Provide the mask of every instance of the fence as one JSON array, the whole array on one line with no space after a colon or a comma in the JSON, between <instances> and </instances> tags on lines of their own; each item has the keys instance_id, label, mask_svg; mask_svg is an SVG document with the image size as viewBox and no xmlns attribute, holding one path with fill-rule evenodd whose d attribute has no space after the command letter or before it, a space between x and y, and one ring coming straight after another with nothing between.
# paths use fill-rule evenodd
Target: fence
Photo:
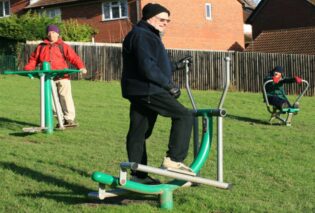
<instances>
[{"instance_id":1,"label":"fence","mask_svg":"<svg viewBox=\"0 0 315 213\"><path fill-rule=\"evenodd\" d=\"M4 70L13 70L17 69L16 62L16 57L12 55L0 55L0 74L2 74Z\"/></svg>"},{"instance_id":2,"label":"fence","mask_svg":"<svg viewBox=\"0 0 315 213\"><path fill-rule=\"evenodd\" d=\"M190 78L191 88L201 90L215 90L223 88L224 70L224 58L228 56L231 58L231 87L237 91L254 92L261 92L263 79L266 74L276 65L280 65L284 67L286 76L293 76L297 75L302 77L310 83L310 88L305 95L314 96L315 64L315 55L309 55L286 54L272 53L266 53L219 51L206 51L180 50L170 49L168 52L171 59L175 60L188 55L193 56L193 64L191 68ZM122 61L121 46L116 46L100 44L77 44L70 44L84 61L89 73L88 74L91 79L105 81L120 80L122 69ZM30 54L36 46L35 44L26 44L19 61L19 68L23 67ZM186 73L179 71L174 74L174 80L180 84L183 88L185 82L184 78ZM296 94L301 91L301 87L296 84L286 85L286 89L289 94Z\"/></svg>"}]
</instances>

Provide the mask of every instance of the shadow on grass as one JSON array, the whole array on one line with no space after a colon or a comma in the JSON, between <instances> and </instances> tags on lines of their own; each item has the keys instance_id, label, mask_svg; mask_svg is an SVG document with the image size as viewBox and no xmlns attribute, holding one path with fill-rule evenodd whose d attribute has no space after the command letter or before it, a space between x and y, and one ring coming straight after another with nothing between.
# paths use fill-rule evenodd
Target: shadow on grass
<instances>
[{"instance_id":1,"label":"shadow on grass","mask_svg":"<svg viewBox=\"0 0 315 213\"><path fill-rule=\"evenodd\" d=\"M34 198L43 197L48 199L52 199L56 201L72 205L82 205L92 207L99 207L100 205L115 206L120 206L132 204L148 204L154 206L159 207L159 200L157 195L147 195L135 193L130 192L123 195L120 195L116 197L110 197L103 200L95 199L97 198L92 198L87 196L88 193L82 194L78 194L63 192L43 191L39 193L18 194L22 196ZM97 192L97 189L93 190Z\"/></svg>"},{"instance_id":2,"label":"shadow on grass","mask_svg":"<svg viewBox=\"0 0 315 213\"><path fill-rule=\"evenodd\" d=\"M0 166L4 169L10 170L17 174L27 178L30 178L39 182L44 182L53 186L57 186L71 191L73 192L42 191L35 193L23 193L18 195L22 196L34 198L43 198L52 199L59 202L70 204L82 204L86 205L93 206L101 204L116 205L126 205L130 203L150 203L154 205L159 205L157 195L146 195L134 193L128 193L124 195L117 197L108 198L102 201L94 199L87 197L88 193L92 191L97 191L97 183L95 189L92 190L84 186L78 184L72 183L67 182L61 179L47 175L29 168L19 166L14 163L6 162L0 162Z\"/></svg>"},{"instance_id":3,"label":"shadow on grass","mask_svg":"<svg viewBox=\"0 0 315 213\"><path fill-rule=\"evenodd\" d=\"M24 132L23 133L22 128L26 126L32 127L36 127L37 125L35 124L21 121L13 120L8 118L0 117L0 128L4 128L12 130L21 129L21 132L17 132L9 133L9 135L20 137L25 137L31 135L36 134L36 132Z\"/></svg>"},{"instance_id":4,"label":"shadow on grass","mask_svg":"<svg viewBox=\"0 0 315 213\"><path fill-rule=\"evenodd\" d=\"M70 170L72 172L74 172L82 176L87 177L91 177L91 174L89 174L85 171L81 170L77 168L72 167L67 165L64 165L59 163L55 164L57 163L48 163L52 165L58 165L56 166L60 167Z\"/></svg>"},{"instance_id":5,"label":"shadow on grass","mask_svg":"<svg viewBox=\"0 0 315 213\"><path fill-rule=\"evenodd\" d=\"M21 121L13 120L8 118L0 117L0 128L4 128L12 130L21 129L26 126L35 127L36 127L36 124ZM34 134L35 133L30 133L24 132L21 130L23 132L19 132L9 133L9 135L17 136L19 137L23 137Z\"/></svg>"},{"instance_id":6,"label":"shadow on grass","mask_svg":"<svg viewBox=\"0 0 315 213\"><path fill-rule=\"evenodd\" d=\"M38 125L36 124L21 121L13 120L8 118L0 117L0 127L3 128L8 127L8 128L12 126L24 126L22 127L29 126L34 126L34 127Z\"/></svg>"},{"instance_id":7,"label":"shadow on grass","mask_svg":"<svg viewBox=\"0 0 315 213\"><path fill-rule=\"evenodd\" d=\"M34 133L28 132L16 132L14 133L9 133L9 135L20 137L24 137L36 134L34 131Z\"/></svg>"},{"instance_id":8,"label":"shadow on grass","mask_svg":"<svg viewBox=\"0 0 315 213\"><path fill-rule=\"evenodd\" d=\"M228 113L227 118L241 121L252 123L259 124L270 125L269 122L263 120L255 119L248 117L244 117L235 115L231 115L229 114Z\"/></svg>"},{"instance_id":9,"label":"shadow on grass","mask_svg":"<svg viewBox=\"0 0 315 213\"><path fill-rule=\"evenodd\" d=\"M24 177L30 178L39 182L44 182L51 185L61 187L71 191L74 193L70 193L70 194L65 201L64 199L64 195L62 198L55 197L56 201L72 203L82 203L82 199L81 197L78 201L77 199L77 195L87 194L91 189L81 185L73 183L70 183L58 178L47 175L29 168L19 166L14 163L4 162L0 162L0 166L4 168L5 169L13 171L16 174L18 174ZM50 192L44 191L42 192L30 194L22 194L25 196L43 197L50 198L55 198L51 196L51 194L55 194L57 192Z\"/></svg>"}]
</instances>

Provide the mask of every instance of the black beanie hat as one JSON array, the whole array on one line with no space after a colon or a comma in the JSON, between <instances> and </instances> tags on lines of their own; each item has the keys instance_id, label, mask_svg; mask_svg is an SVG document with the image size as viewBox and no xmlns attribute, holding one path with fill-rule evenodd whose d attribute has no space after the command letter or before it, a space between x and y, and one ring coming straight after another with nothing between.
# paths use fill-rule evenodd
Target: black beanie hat
<instances>
[{"instance_id":1,"label":"black beanie hat","mask_svg":"<svg viewBox=\"0 0 315 213\"><path fill-rule=\"evenodd\" d=\"M283 73L284 70L283 67L279 66L276 66L274 69L274 71L276 71L280 73Z\"/></svg>"},{"instance_id":2,"label":"black beanie hat","mask_svg":"<svg viewBox=\"0 0 315 213\"><path fill-rule=\"evenodd\" d=\"M281 66L277 66L272 70L270 71L270 75L273 76L274 76L275 72L279 72L279 73L283 74L284 70L285 69Z\"/></svg>"},{"instance_id":3,"label":"black beanie hat","mask_svg":"<svg viewBox=\"0 0 315 213\"><path fill-rule=\"evenodd\" d=\"M167 15L170 15L170 11L161 5L159 4L155 4L150 3L146 4L143 8L142 13L142 18L143 20L147 20L156 15L160 13L165 12L169 14Z\"/></svg>"}]
</instances>

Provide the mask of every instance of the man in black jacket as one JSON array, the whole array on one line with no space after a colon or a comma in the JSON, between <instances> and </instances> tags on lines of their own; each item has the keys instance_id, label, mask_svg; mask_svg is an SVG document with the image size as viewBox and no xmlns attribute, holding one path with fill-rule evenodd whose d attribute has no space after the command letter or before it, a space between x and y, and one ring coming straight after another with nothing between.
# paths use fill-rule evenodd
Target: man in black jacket
<instances>
[{"instance_id":1,"label":"man in black jacket","mask_svg":"<svg viewBox=\"0 0 315 213\"><path fill-rule=\"evenodd\" d=\"M169 141L168 150L161 166L166 169L174 169L192 172L190 168L184 165L182 161L186 158L188 150L193 120L193 113L176 100L180 94L180 90L172 81L172 72L177 69L183 69L185 65L183 61L188 58L183 59L176 63L171 63L161 39L161 35L164 34L165 29L170 21L170 11L161 5L149 3L145 5L142 11L143 16L141 21L128 33L123 43L123 70L121 82L122 92L123 97L130 101L130 124L127 136L127 150L129 162L134 162L147 165L147 157L145 140L150 137L158 115L172 118L172 124ZM150 177L147 173L143 172L132 171L132 176L131 180L142 183L150 184L159 183L159 181Z\"/></svg>"}]
</instances>

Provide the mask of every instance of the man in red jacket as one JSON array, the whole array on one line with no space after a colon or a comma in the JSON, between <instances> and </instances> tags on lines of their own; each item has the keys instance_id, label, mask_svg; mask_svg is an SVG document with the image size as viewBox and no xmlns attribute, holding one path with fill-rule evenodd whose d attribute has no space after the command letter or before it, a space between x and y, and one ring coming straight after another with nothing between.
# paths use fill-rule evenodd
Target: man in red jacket
<instances>
[{"instance_id":1,"label":"man in red jacket","mask_svg":"<svg viewBox=\"0 0 315 213\"><path fill-rule=\"evenodd\" d=\"M50 63L52 70L62 70L68 68L67 61L79 69L84 74L88 73L85 66L80 58L70 46L63 42L63 40L59 36L60 32L58 27L55 25L49 25L47 28L47 38L43 42L39 44L35 50L31 55L27 64L25 65L24 70L33 70L39 65L46 61ZM64 118L64 127L73 127L78 125L75 122L75 109L71 89L70 77L67 73L63 77L59 77L54 79L59 97L61 107L63 112Z\"/></svg>"}]
</instances>

